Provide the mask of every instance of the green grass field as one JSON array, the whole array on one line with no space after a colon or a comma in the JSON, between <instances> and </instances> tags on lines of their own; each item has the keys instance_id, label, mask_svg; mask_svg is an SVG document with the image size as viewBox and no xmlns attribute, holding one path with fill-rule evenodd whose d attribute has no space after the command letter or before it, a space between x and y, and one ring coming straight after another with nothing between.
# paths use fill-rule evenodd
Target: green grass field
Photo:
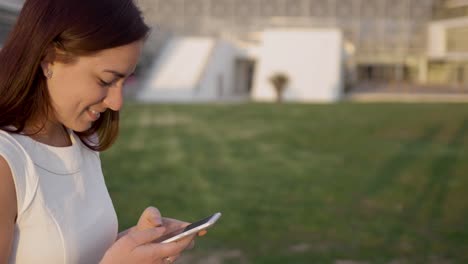
<instances>
[{"instance_id":1,"label":"green grass field","mask_svg":"<svg viewBox=\"0 0 468 264\"><path fill-rule=\"evenodd\" d=\"M123 229L135 224L142 210L150 205L156 206L167 216L192 221L220 210L224 215L206 237L198 239L196 248L188 253L201 259L216 255L226 263L292 263L468 263L468 106L461 104L359 104L343 103L330 105L274 104L125 105L122 115L121 135L115 146L102 154L103 167L107 183Z\"/></svg>"}]
</instances>

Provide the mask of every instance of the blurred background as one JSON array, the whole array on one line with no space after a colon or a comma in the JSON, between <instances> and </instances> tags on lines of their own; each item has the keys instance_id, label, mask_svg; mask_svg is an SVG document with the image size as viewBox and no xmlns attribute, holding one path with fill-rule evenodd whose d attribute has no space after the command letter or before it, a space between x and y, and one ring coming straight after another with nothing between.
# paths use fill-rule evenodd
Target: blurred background
<instances>
[{"instance_id":1,"label":"blurred background","mask_svg":"<svg viewBox=\"0 0 468 264\"><path fill-rule=\"evenodd\" d=\"M192 221L220 210L224 215L207 236L198 240L196 248L186 253L179 263L324 263L347 264L378 263L468 263L468 176L468 108L464 105L468 98L468 0L137 0L146 20L153 28L134 77L128 81L125 93L127 102L122 113L121 135L115 146L101 155L108 187L118 214L121 230L134 225L143 209L150 204L158 207L164 215ZM19 0L0 0L0 47L14 23L23 2Z\"/></svg>"},{"instance_id":2,"label":"blurred background","mask_svg":"<svg viewBox=\"0 0 468 264\"><path fill-rule=\"evenodd\" d=\"M376 93L402 98L407 93L421 93L418 98L448 97L452 93L456 93L458 99L466 95L468 79L468 10L468 1L460 0L348 0L344 1L332 0L136 0L153 32L148 40L136 77L130 81L132 88L127 90L127 96L142 101L182 102L257 101L272 101L277 100L315 102L332 102L348 99L376 98ZM0 44L4 41L14 22L24 0L0 0ZM284 91L279 95L272 83L272 77L285 77Z\"/></svg>"}]
</instances>

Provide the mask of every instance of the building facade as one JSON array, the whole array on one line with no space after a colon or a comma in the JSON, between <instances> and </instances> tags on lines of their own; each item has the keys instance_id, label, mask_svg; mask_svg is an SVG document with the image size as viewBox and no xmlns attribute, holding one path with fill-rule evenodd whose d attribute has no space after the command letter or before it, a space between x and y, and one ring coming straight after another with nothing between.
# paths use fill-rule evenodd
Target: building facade
<instances>
[{"instance_id":1,"label":"building facade","mask_svg":"<svg viewBox=\"0 0 468 264\"><path fill-rule=\"evenodd\" d=\"M171 35L223 37L253 43L258 41L258 32L274 28L339 28L343 32L345 49L349 55L346 62L349 68L347 78L349 83L372 81L380 82L399 81L417 83L468 84L468 61L463 54L468 53L468 25L464 25L463 18L468 16L468 0L305 0L136 0L142 9L148 23L156 29L147 46L148 55L158 54L158 50ZM0 0L0 47L11 28L24 0ZM434 45L430 27L435 23L457 24L444 30L445 38L437 41L446 43L447 50L457 56L433 57L427 49ZM152 62L152 56L143 56L143 67ZM451 22L460 18L460 22Z\"/></svg>"},{"instance_id":2,"label":"building facade","mask_svg":"<svg viewBox=\"0 0 468 264\"><path fill-rule=\"evenodd\" d=\"M247 41L256 41L254 33L267 29L278 27L285 28L289 27L294 28L302 27L311 28L338 28L342 30L344 37L345 47L353 56L347 61L354 69L353 79L360 81L401 81L422 82L426 80L426 68L427 24L433 18L434 8L438 6L437 0L348 0L344 1L334 0L138 0L150 24L157 25L159 29L186 35L221 36L226 36Z\"/></svg>"},{"instance_id":3,"label":"building facade","mask_svg":"<svg viewBox=\"0 0 468 264\"><path fill-rule=\"evenodd\" d=\"M429 25L428 65L429 81L435 83L448 83L452 84L460 89L467 90L468 84L468 0L440 0L435 3L434 19Z\"/></svg>"}]
</instances>

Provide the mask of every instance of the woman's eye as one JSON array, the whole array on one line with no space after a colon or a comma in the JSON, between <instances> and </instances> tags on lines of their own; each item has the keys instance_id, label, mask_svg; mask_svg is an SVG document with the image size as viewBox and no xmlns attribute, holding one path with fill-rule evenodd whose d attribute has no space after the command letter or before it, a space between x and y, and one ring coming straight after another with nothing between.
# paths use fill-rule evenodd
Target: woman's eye
<instances>
[{"instance_id":1,"label":"woman's eye","mask_svg":"<svg viewBox=\"0 0 468 264\"><path fill-rule=\"evenodd\" d=\"M114 83L112 82L106 82L102 80L100 80L100 85L104 87L108 87L112 85Z\"/></svg>"}]
</instances>

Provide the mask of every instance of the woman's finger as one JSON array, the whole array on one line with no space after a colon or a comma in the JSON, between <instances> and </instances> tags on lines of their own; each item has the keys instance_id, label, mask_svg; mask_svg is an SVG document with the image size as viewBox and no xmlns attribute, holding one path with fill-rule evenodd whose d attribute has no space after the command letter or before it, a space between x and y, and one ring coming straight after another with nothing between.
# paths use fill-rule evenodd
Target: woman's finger
<instances>
[{"instance_id":1,"label":"woman's finger","mask_svg":"<svg viewBox=\"0 0 468 264\"><path fill-rule=\"evenodd\" d=\"M189 250L193 249L195 245L195 240L192 240L189 245L188 245L186 249Z\"/></svg>"},{"instance_id":2,"label":"woman's finger","mask_svg":"<svg viewBox=\"0 0 468 264\"><path fill-rule=\"evenodd\" d=\"M181 255L179 255L175 256L165 257L163 258L161 263L164 264L170 264L175 263L180 256Z\"/></svg>"},{"instance_id":3,"label":"woman's finger","mask_svg":"<svg viewBox=\"0 0 468 264\"><path fill-rule=\"evenodd\" d=\"M153 241L163 235L165 231L165 227L160 227L156 228L151 228L143 230L137 230L133 232L129 233L123 237L124 241L127 241L137 246L140 245L152 242Z\"/></svg>"},{"instance_id":4,"label":"woman's finger","mask_svg":"<svg viewBox=\"0 0 468 264\"><path fill-rule=\"evenodd\" d=\"M199 232L198 233L199 238L200 237L206 235L207 234L207 230L203 230Z\"/></svg>"},{"instance_id":5,"label":"woman's finger","mask_svg":"<svg viewBox=\"0 0 468 264\"><path fill-rule=\"evenodd\" d=\"M137 229L139 230L143 230L149 228L157 227L163 225L163 222L160 211L157 208L153 207L149 207L144 210L144 211L140 217L138 222L137 225Z\"/></svg>"},{"instance_id":6,"label":"woman's finger","mask_svg":"<svg viewBox=\"0 0 468 264\"><path fill-rule=\"evenodd\" d=\"M171 218L163 217L162 220L164 226L169 230L174 230L184 228L190 224L191 223L186 222Z\"/></svg>"},{"instance_id":7,"label":"woman's finger","mask_svg":"<svg viewBox=\"0 0 468 264\"><path fill-rule=\"evenodd\" d=\"M166 243L148 243L140 246L135 250L140 254L147 256L151 256L152 259L156 261L160 261L164 258L169 256L177 256L181 254L187 247L190 243L193 237L182 239L176 242Z\"/></svg>"}]
</instances>

